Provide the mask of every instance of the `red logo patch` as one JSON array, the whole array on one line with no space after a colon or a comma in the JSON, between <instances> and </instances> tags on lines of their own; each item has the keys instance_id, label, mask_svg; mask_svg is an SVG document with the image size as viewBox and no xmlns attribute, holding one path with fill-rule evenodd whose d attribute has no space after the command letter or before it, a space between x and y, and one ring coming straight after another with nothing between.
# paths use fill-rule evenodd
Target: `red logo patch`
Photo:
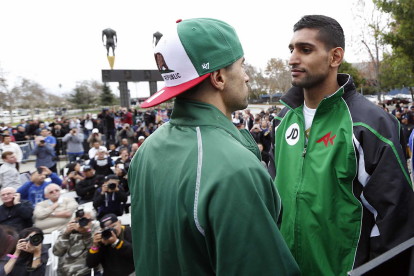
<instances>
[{"instance_id":1,"label":"red logo patch","mask_svg":"<svg viewBox=\"0 0 414 276\"><path fill-rule=\"evenodd\" d=\"M335 135L331 137L331 132L329 132L316 142L318 143L323 142L326 148L327 146L328 148L328 143L331 143L331 145L335 145L334 144L333 140L335 139L336 135Z\"/></svg>"}]
</instances>

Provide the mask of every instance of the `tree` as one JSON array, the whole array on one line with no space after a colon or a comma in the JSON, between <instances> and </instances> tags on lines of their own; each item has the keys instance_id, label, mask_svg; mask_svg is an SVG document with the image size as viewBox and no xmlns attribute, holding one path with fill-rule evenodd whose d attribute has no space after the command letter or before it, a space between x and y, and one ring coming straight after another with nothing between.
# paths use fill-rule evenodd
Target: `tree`
<instances>
[{"instance_id":1,"label":"tree","mask_svg":"<svg viewBox=\"0 0 414 276\"><path fill-rule=\"evenodd\" d=\"M4 76L6 75L4 71L0 69L0 102L1 106L9 112L10 116L10 121L13 122L13 116L12 112L17 106L18 99L20 98L20 92L17 88L13 87L12 89L9 89L6 77Z\"/></svg>"},{"instance_id":2,"label":"tree","mask_svg":"<svg viewBox=\"0 0 414 276\"><path fill-rule=\"evenodd\" d=\"M269 89L270 94L287 91L291 86L291 75L289 66L288 61L276 58L271 58L268 62L265 69L265 73L268 79Z\"/></svg>"},{"instance_id":3,"label":"tree","mask_svg":"<svg viewBox=\"0 0 414 276\"><path fill-rule=\"evenodd\" d=\"M267 88L267 81L263 74L261 70L249 64L245 64L244 68L246 73L249 77L249 97L253 99L257 99L260 98L260 95L266 94Z\"/></svg>"},{"instance_id":4,"label":"tree","mask_svg":"<svg viewBox=\"0 0 414 276\"><path fill-rule=\"evenodd\" d=\"M410 71L414 74L414 33L413 29L414 23L414 1L410 0L396 0L392 1L386 0L374 0L374 2L383 12L387 13L391 16L392 20L390 24L390 30L382 32L384 40L391 45L394 51L398 53L398 55L407 59L411 67Z\"/></svg>"},{"instance_id":5,"label":"tree","mask_svg":"<svg viewBox=\"0 0 414 276\"><path fill-rule=\"evenodd\" d=\"M97 105L98 101L98 97L101 93L102 89L102 85L95 81L82 81L77 84L73 91L69 94L68 101L78 108L82 109L82 113L87 108Z\"/></svg>"},{"instance_id":6,"label":"tree","mask_svg":"<svg viewBox=\"0 0 414 276\"><path fill-rule=\"evenodd\" d=\"M407 59L405 55L399 53L395 50L393 54L388 54L384 55L381 68L380 77L383 88L391 89L405 87L409 87L411 94L413 102L414 100L414 93L413 89L414 85L414 74L412 71L412 66L411 62Z\"/></svg>"},{"instance_id":7,"label":"tree","mask_svg":"<svg viewBox=\"0 0 414 276\"><path fill-rule=\"evenodd\" d=\"M359 72L357 68L355 68L352 64L347 62L344 60L341 65L338 71L338 73L345 73L351 75L354 81L356 87L359 88L363 85L363 79L360 72Z\"/></svg>"},{"instance_id":8,"label":"tree","mask_svg":"<svg viewBox=\"0 0 414 276\"><path fill-rule=\"evenodd\" d=\"M100 97L100 105L105 106L109 106L115 104L116 100L115 96L112 92L109 86L104 83Z\"/></svg>"}]
</instances>

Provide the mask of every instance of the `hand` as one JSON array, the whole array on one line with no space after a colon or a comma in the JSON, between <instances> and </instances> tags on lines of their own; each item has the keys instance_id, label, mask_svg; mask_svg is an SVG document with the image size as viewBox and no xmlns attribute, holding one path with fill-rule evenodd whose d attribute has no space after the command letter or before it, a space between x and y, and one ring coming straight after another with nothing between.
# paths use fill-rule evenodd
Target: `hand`
<instances>
[{"instance_id":1,"label":"hand","mask_svg":"<svg viewBox=\"0 0 414 276\"><path fill-rule=\"evenodd\" d=\"M52 174L52 171L48 168L45 166L41 166L39 167L43 169L43 174L48 175Z\"/></svg>"},{"instance_id":2,"label":"hand","mask_svg":"<svg viewBox=\"0 0 414 276\"><path fill-rule=\"evenodd\" d=\"M103 194L107 192L108 192L108 188L107 184L103 184L102 187L102 192L101 193Z\"/></svg>"},{"instance_id":3,"label":"hand","mask_svg":"<svg viewBox=\"0 0 414 276\"><path fill-rule=\"evenodd\" d=\"M101 233L95 233L93 237L93 245L94 247L98 247L101 242L102 244L102 238Z\"/></svg>"},{"instance_id":4,"label":"hand","mask_svg":"<svg viewBox=\"0 0 414 276\"><path fill-rule=\"evenodd\" d=\"M76 231L78 227L78 223L76 221L72 221L70 222L69 222L65 230L65 233L68 234L73 233L71 232L75 230Z\"/></svg>"},{"instance_id":5,"label":"hand","mask_svg":"<svg viewBox=\"0 0 414 276\"><path fill-rule=\"evenodd\" d=\"M21 196L20 193L15 193L14 199L13 202L14 205L20 204L20 200Z\"/></svg>"}]
</instances>

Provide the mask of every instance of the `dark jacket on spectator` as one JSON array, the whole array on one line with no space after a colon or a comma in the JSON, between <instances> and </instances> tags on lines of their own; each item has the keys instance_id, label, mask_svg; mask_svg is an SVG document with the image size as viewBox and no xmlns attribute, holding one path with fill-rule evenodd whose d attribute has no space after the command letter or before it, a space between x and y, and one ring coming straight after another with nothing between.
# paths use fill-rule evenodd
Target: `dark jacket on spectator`
<instances>
[{"instance_id":1,"label":"dark jacket on spectator","mask_svg":"<svg viewBox=\"0 0 414 276\"><path fill-rule=\"evenodd\" d=\"M75 189L78 196L79 196L82 201L86 202L88 201L92 201L93 199L94 194L97 188L101 186L104 181L104 176L95 174L93 177L87 178L78 182Z\"/></svg>"},{"instance_id":2,"label":"dark jacket on spectator","mask_svg":"<svg viewBox=\"0 0 414 276\"><path fill-rule=\"evenodd\" d=\"M101 245L96 253L93 250L89 249L86 259L86 263L88 267L95 267L101 264L104 271L103 276L127 276L135 270L134 266L132 246L132 241L131 228L128 226L122 226L122 231L118 238L119 238L120 242L116 249L109 245Z\"/></svg>"},{"instance_id":3,"label":"dark jacket on spectator","mask_svg":"<svg viewBox=\"0 0 414 276\"><path fill-rule=\"evenodd\" d=\"M0 225L7 225L13 227L18 232L25 228L31 227L33 224L32 220L33 210L32 203L26 200L22 200L20 204L15 205L8 207L4 205L4 204L0 206Z\"/></svg>"}]
</instances>

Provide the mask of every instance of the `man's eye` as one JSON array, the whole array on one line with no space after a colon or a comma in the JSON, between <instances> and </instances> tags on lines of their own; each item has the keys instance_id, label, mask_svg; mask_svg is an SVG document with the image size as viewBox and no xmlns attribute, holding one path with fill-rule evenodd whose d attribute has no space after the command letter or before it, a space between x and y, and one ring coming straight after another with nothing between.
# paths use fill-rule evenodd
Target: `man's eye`
<instances>
[{"instance_id":1,"label":"man's eye","mask_svg":"<svg viewBox=\"0 0 414 276\"><path fill-rule=\"evenodd\" d=\"M304 48L301 50L305 53L311 53L312 50L308 48Z\"/></svg>"},{"instance_id":2,"label":"man's eye","mask_svg":"<svg viewBox=\"0 0 414 276\"><path fill-rule=\"evenodd\" d=\"M293 48L289 48L289 52L292 53L293 52Z\"/></svg>"}]
</instances>

